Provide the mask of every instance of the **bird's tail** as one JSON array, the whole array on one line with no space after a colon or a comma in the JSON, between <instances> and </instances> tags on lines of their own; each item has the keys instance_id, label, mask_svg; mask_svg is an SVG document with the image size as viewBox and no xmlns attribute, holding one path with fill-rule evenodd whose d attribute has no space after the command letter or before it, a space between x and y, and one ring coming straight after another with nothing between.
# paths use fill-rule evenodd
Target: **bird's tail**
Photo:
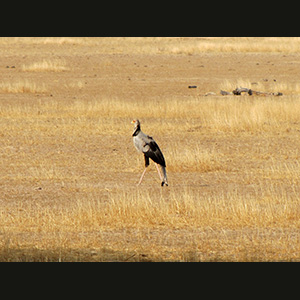
<instances>
[{"instance_id":1,"label":"bird's tail","mask_svg":"<svg viewBox=\"0 0 300 300\"><path fill-rule=\"evenodd\" d=\"M167 178L166 167L162 166L161 167L163 174L163 180L161 184L162 187L165 183L166 186L168 186Z\"/></svg>"}]
</instances>

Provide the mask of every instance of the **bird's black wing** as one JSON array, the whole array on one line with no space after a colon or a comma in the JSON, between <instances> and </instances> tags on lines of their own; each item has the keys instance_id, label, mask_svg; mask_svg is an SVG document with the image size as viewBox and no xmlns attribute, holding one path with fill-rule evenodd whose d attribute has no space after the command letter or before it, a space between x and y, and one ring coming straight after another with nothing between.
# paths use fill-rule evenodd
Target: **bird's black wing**
<instances>
[{"instance_id":1,"label":"bird's black wing","mask_svg":"<svg viewBox=\"0 0 300 300\"><path fill-rule=\"evenodd\" d=\"M149 145L149 150L146 152L144 152L145 156L146 156L150 158L156 163L164 167L166 167L166 165L164 157L159 147L156 142L152 139L147 145Z\"/></svg>"}]
</instances>

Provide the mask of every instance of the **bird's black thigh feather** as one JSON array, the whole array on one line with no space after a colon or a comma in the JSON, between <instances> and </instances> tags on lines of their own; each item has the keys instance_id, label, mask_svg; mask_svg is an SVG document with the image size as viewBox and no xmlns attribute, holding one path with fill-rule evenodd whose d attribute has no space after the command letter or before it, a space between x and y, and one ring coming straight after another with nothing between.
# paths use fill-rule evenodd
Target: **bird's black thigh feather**
<instances>
[{"instance_id":1,"label":"bird's black thigh feather","mask_svg":"<svg viewBox=\"0 0 300 300\"><path fill-rule=\"evenodd\" d=\"M144 154L145 163L145 167L148 167L150 163L149 161L149 157L145 155Z\"/></svg>"}]
</instances>

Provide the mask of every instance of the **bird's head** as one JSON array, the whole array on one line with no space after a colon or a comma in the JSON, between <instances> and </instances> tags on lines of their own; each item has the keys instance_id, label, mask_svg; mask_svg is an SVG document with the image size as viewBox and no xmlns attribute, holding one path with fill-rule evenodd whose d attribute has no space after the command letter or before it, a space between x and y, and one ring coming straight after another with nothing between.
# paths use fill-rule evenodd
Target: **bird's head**
<instances>
[{"instance_id":1,"label":"bird's head","mask_svg":"<svg viewBox=\"0 0 300 300\"><path fill-rule=\"evenodd\" d=\"M130 122L133 124L134 124L134 128L138 128L136 127L140 126L140 121L137 119L135 119Z\"/></svg>"},{"instance_id":2,"label":"bird's head","mask_svg":"<svg viewBox=\"0 0 300 300\"><path fill-rule=\"evenodd\" d=\"M133 136L135 136L140 130L140 123L138 119L135 119L130 122L133 124L134 124Z\"/></svg>"}]
</instances>

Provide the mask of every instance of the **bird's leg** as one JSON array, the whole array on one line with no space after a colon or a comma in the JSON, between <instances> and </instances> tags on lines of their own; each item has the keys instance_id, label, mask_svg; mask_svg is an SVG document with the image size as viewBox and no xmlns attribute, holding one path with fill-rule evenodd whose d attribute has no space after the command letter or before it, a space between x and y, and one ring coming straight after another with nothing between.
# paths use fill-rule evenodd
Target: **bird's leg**
<instances>
[{"instance_id":1,"label":"bird's leg","mask_svg":"<svg viewBox=\"0 0 300 300\"><path fill-rule=\"evenodd\" d=\"M158 166L155 162L155 165L159 175L161 181L163 181L163 179L158 167Z\"/></svg>"},{"instance_id":2,"label":"bird's leg","mask_svg":"<svg viewBox=\"0 0 300 300\"><path fill-rule=\"evenodd\" d=\"M142 181L144 176L147 169L147 168L146 166L142 174L138 184L136 185L139 186L140 185Z\"/></svg>"},{"instance_id":3,"label":"bird's leg","mask_svg":"<svg viewBox=\"0 0 300 300\"><path fill-rule=\"evenodd\" d=\"M138 186L140 185L142 181L148 166L149 166L149 157L145 155L144 154L145 164L145 168L142 174L138 184L136 185Z\"/></svg>"}]
</instances>

